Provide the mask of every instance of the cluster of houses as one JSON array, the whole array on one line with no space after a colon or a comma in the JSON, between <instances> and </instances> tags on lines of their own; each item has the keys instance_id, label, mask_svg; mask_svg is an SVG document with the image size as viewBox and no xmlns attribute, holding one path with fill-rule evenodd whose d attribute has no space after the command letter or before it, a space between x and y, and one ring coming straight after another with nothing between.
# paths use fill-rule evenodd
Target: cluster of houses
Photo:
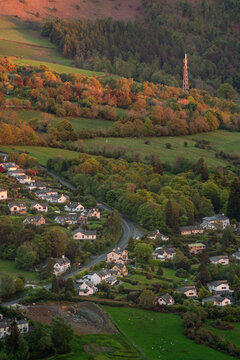
<instances>
[{"instance_id":1,"label":"cluster of houses","mask_svg":"<svg viewBox=\"0 0 240 360\"><path fill-rule=\"evenodd\" d=\"M202 222L200 225L190 226L186 226L180 227L180 231L181 235L190 235L203 234L204 232L205 231L221 229L225 229L226 227L230 225L230 221L228 217L227 217L223 214L215 214L215 215L208 217L204 217Z\"/></svg>"},{"instance_id":2,"label":"cluster of houses","mask_svg":"<svg viewBox=\"0 0 240 360\"><path fill-rule=\"evenodd\" d=\"M7 162L0 165L3 169L7 171L7 175L17 179L15 180L22 184L26 184L26 188L30 191L35 191L35 195L38 200L33 202L30 206L30 209L42 214L30 216L23 221L24 225L30 225L39 226L45 224L45 219L43 214L48 212L48 203L57 204L65 204L64 209L67 214L59 215L55 218L55 222L61 225L72 225L76 224L81 225L85 224L89 218L93 218L100 219L101 216L99 208L85 209L83 205L78 202L69 202L69 197L63 194L59 194L56 190L47 187L47 184L41 181L36 181L26 174L26 171L14 163ZM94 241L97 237L97 232L92 230L87 230L80 227L73 232L73 238L80 241L87 240ZM9 211L11 215L26 215L28 210L25 202L9 202L8 205ZM8 192L4 189L0 189L0 200L8 200Z\"/></svg>"},{"instance_id":3,"label":"cluster of houses","mask_svg":"<svg viewBox=\"0 0 240 360\"><path fill-rule=\"evenodd\" d=\"M123 277L128 275L128 271L126 265L128 262L128 250L121 250L118 248L113 250L107 254L107 263L112 267L109 269L103 269L98 271L94 271L84 276L79 280L75 280L79 284L78 293L79 296L87 296L96 294L98 290L97 285L104 281L108 285L112 287L118 283L118 277Z\"/></svg>"},{"instance_id":4,"label":"cluster of houses","mask_svg":"<svg viewBox=\"0 0 240 360\"><path fill-rule=\"evenodd\" d=\"M10 326L13 320L8 318L4 318L4 317L1 313L0 315L0 339L2 339L6 337L6 336L10 334ZM20 320L15 320L19 331L20 333L25 334L29 332L29 325L27 319L24 319Z\"/></svg>"},{"instance_id":5,"label":"cluster of houses","mask_svg":"<svg viewBox=\"0 0 240 360\"><path fill-rule=\"evenodd\" d=\"M209 291L212 295L208 297L202 299L202 305L209 303L211 303L216 306L222 306L231 305L231 296L233 292L229 287L227 280L217 280L219 281L214 281L207 283L207 287ZM174 292L178 293L183 294L188 298L197 298L198 294L197 295L197 290L195 286L185 286L174 289ZM173 298L170 294L166 293L164 295L157 297L156 301L158 305L174 305L175 303Z\"/></svg>"}]
</instances>

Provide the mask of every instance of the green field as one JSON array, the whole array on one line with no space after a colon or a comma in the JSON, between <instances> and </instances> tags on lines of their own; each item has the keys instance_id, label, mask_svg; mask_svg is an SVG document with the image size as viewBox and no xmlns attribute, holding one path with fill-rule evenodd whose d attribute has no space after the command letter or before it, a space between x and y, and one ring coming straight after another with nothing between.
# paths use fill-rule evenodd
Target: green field
<instances>
[{"instance_id":1,"label":"green field","mask_svg":"<svg viewBox=\"0 0 240 360\"><path fill-rule=\"evenodd\" d=\"M66 119L72 124L74 130L79 131L83 129L89 129L87 130L98 129L107 129L112 126L113 122L101 119L97 119L75 118L67 117L61 118L54 115L42 112L33 110L13 110L9 109L7 110L2 110L1 113L6 116L9 116L13 118L17 117L18 120L30 122L31 121L36 122L36 121L45 119L47 117L48 121L52 121L58 123Z\"/></svg>"},{"instance_id":2,"label":"green field","mask_svg":"<svg viewBox=\"0 0 240 360\"><path fill-rule=\"evenodd\" d=\"M137 309L108 307L104 305L104 310L110 315L121 331L135 343L145 353L147 360L207 360L211 359L216 360L230 360L233 358L203 345L197 344L191 340L184 336L180 317L176 315L170 314L159 313Z\"/></svg>"},{"instance_id":3,"label":"green field","mask_svg":"<svg viewBox=\"0 0 240 360\"><path fill-rule=\"evenodd\" d=\"M51 360L104 360L129 360L131 359L140 360L141 358L137 351L128 342L121 334L109 335L102 335L99 334L95 335L82 335L79 337L75 336L74 340L72 341L71 348L71 353L62 355L57 355L51 358Z\"/></svg>"},{"instance_id":4,"label":"green field","mask_svg":"<svg viewBox=\"0 0 240 360\"><path fill-rule=\"evenodd\" d=\"M4 146L0 145L0 151L6 152L17 151L21 151L26 152L31 155L37 158L42 165L46 165L48 159L53 157L60 156L64 157L66 160L75 158L79 156L79 153L77 152L61 149L44 147L24 146L11 146Z\"/></svg>"},{"instance_id":5,"label":"green field","mask_svg":"<svg viewBox=\"0 0 240 360\"><path fill-rule=\"evenodd\" d=\"M212 332L214 334L220 337L224 337L224 338L237 346L237 348L239 348L240 330L240 323L233 323L231 324L235 327L231 330L225 330L217 329L209 324L209 325L205 327Z\"/></svg>"},{"instance_id":6,"label":"green field","mask_svg":"<svg viewBox=\"0 0 240 360\"><path fill-rule=\"evenodd\" d=\"M26 281L39 281L38 275L36 272L26 271L18 269L17 268L14 261L12 261L0 259L0 274L7 273L5 274L9 274L17 278L19 274L20 275L23 275Z\"/></svg>"},{"instance_id":7,"label":"green field","mask_svg":"<svg viewBox=\"0 0 240 360\"><path fill-rule=\"evenodd\" d=\"M100 144L111 145L115 147L119 146L123 146L127 148L127 152L131 153L135 151L140 153L143 157L149 154L156 154L160 155L162 162L171 163L175 160L177 156L182 156L193 161L197 161L200 157L204 157L209 166L225 166L229 164L227 160L219 159L215 158L215 151L223 150L226 152L232 153L240 155L240 133L236 132L231 132L219 130L215 132L178 137L163 137L155 138L157 137L147 138L103 138L91 139L84 141L88 149L93 149L96 141ZM211 149L200 149L194 146L197 140L205 140L210 141ZM171 143L171 149L166 149L166 143ZM184 146L184 142L188 143L187 147ZM148 140L150 144L145 144L146 140Z\"/></svg>"}]
</instances>

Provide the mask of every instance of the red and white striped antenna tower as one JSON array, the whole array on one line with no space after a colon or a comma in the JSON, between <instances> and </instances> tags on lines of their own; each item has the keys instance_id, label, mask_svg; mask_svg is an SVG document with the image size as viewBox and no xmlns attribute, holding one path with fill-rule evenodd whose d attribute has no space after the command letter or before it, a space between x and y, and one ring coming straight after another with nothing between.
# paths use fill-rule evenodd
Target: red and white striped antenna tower
<instances>
[{"instance_id":1,"label":"red and white striped antenna tower","mask_svg":"<svg viewBox=\"0 0 240 360\"><path fill-rule=\"evenodd\" d=\"M188 90L189 88L188 70L188 62L187 55L185 52L185 57L183 61L184 65L183 80L183 90Z\"/></svg>"}]
</instances>

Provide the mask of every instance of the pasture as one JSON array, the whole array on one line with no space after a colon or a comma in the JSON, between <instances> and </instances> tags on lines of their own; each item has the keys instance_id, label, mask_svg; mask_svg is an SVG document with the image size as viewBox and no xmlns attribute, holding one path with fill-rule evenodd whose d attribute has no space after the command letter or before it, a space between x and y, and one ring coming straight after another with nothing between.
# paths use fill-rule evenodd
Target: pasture
<instances>
[{"instance_id":1,"label":"pasture","mask_svg":"<svg viewBox=\"0 0 240 360\"><path fill-rule=\"evenodd\" d=\"M101 119L91 119L75 117L67 117L61 118L55 115L39 111L31 110L13 110L9 109L5 110L4 109L0 112L5 118L16 119L23 121L32 122L36 122L40 120L45 120L49 122L54 122L58 123L66 119L72 124L74 130L79 131L83 129L91 130L96 129L106 129L110 128L113 124L112 122L107 120Z\"/></svg>"},{"instance_id":2,"label":"pasture","mask_svg":"<svg viewBox=\"0 0 240 360\"><path fill-rule=\"evenodd\" d=\"M48 159L54 157L60 156L64 157L65 160L73 159L79 156L79 153L77 152L61 149L44 147L24 146L11 145L9 146L4 146L0 145L0 151L7 152L16 151L20 151L25 152L30 155L33 156L38 159L41 165L46 165Z\"/></svg>"},{"instance_id":3,"label":"pasture","mask_svg":"<svg viewBox=\"0 0 240 360\"><path fill-rule=\"evenodd\" d=\"M214 334L220 337L222 337L228 341L229 341L235 345L239 348L240 329L240 323L238 322L234 323L230 323L232 324L234 328L230 330L225 330L217 329L210 324L210 323L206 326L207 330L209 330Z\"/></svg>"},{"instance_id":4,"label":"pasture","mask_svg":"<svg viewBox=\"0 0 240 360\"><path fill-rule=\"evenodd\" d=\"M217 166L226 166L230 164L227 160L216 158L215 152L218 151L223 150L230 153L240 155L240 133L220 130L210 133L205 133L186 136L172 137L158 137L140 138L104 138L90 139L85 141L88 150L93 149L96 144L96 140L99 145L107 145L112 147L113 149L120 146L125 147L127 153L138 152L143 157L150 154L156 154L160 156L163 163L172 163L178 156L182 156L192 161L197 162L200 157L204 157L208 165L212 167ZM197 140L205 140L210 142L210 148L201 149L195 146ZM169 150L166 146L167 142L171 147ZM187 146L183 145L187 141Z\"/></svg>"},{"instance_id":5,"label":"pasture","mask_svg":"<svg viewBox=\"0 0 240 360\"><path fill-rule=\"evenodd\" d=\"M198 360L207 359L230 360L233 358L229 356L207 347L196 343L184 336L183 331L183 326L180 317L176 315L160 313L133 308L120 308L104 306L104 310L109 314L117 325L117 327L141 349L146 356L146 359L151 360Z\"/></svg>"},{"instance_id":6,"label":"pasture","mask_svg":"<svg viewBox=\"0 0 240 360\"><path fill-rule=\"evenodd\" d=\"M17 268L14 261L0 259L0 274L8 274L16 278L20 275L24 276L25 280L28 281L39 281L38 274L35 272L21 270Z\"/></svg>"}]
</instances>

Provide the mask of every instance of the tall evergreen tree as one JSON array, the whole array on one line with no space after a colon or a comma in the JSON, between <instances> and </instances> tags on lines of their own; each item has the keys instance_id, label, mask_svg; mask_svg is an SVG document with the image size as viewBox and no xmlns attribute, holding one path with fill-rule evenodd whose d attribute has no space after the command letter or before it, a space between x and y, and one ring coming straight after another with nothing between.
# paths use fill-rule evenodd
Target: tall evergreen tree
<instances>
[{"instance_id":1,"label":"tall evergreen tree","mask_svg":"<svg viewBox=\"0 0 240 360\"><path fill-rule=\"evenodd\" d=\"M240 179L235 179L232 184L230 190L229 200L228 201L227 214L230 218L231 219L235 219L238 221L240 221Z\"/></svg>"}]
</instances>

